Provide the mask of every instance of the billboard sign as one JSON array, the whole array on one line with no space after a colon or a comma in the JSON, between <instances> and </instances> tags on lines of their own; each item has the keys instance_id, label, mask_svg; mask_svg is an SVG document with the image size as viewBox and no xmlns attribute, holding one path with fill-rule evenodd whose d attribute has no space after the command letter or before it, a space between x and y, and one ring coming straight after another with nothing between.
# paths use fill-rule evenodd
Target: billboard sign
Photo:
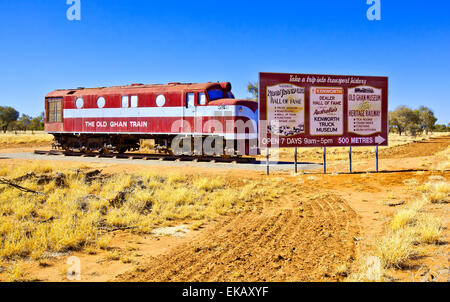
<instances>
[{"instance_id":1,"label":"billboard sign","mask_svg":"<svg viewBox=\"0 0 450 302\"><path fill-rule=\"evenodd\" d=\"M348 76L301 74L260 73L259 82L259 139L260 147L305 147L350 146L386 146L388 142L388 77Z\"/></svg>"}]
</instances>

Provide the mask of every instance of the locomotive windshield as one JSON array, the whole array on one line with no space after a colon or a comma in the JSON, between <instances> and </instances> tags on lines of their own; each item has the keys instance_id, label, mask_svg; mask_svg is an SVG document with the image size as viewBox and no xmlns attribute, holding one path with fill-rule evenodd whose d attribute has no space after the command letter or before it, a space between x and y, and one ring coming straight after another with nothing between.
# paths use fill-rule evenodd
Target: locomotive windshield
<instances>
[{"instance_id":1,"label":"locomotive windshield","mask_svg":"<svg viewBox=\"0 0 450 302\"><path fill-rule=\"evenodd\" d=\"M233 99L235 98L232 92L230 91L226 91L222 89L215 88L208 91L209 100L212 101L225 98Z\"/></svg>"},{"instance_id":2,"label":"locomotive windshield","mask_svg":"<svg viewBox=\"0 0 450 302\"><path fill-rule=\"evenodd\" d=\"M212 89L208 91L209 100L212 101L219 99L221 99L226 98L226 97L223 90L221 89Z\"/></svg>"}]
</instances>

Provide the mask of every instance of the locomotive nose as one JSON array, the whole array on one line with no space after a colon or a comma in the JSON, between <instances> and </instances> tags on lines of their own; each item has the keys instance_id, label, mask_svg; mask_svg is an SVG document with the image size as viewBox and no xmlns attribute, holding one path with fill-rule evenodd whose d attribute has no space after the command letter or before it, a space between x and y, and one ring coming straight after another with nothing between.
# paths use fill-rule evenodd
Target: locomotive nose
<instances>
[{"instance_id":1,"label":"locomotive nose","mask_svg":"<svg viewBox=\"0 0 450 302\"><path fill-rule=\"evenodd\" d=\"M243 99L237 99L239 100L234 100L235 105L238 106L239 109L237 110L242 110L243 106L244 107L250 108L252 111L256 111L258 107L258 103L254 101Z\"/></svg>"}]
</instances>

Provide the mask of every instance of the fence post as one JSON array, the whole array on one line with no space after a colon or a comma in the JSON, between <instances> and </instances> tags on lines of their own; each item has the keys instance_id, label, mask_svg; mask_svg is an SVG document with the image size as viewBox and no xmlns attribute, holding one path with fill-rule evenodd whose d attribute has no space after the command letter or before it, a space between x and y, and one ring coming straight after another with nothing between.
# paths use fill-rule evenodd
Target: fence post
<instances>
[{"instance_id":1,"label":"fence post","mask_svg":"<svg viewBox=\"0 0 450 302\"><path fill-rule=\"evenodd\" d=\"M379 168L378 155L378 146L376 146L376 170L377 174L379 172Z\"/></svg>"},{"instance_id":2,"label":"fence post","mask_svg":"<svg viewBox=\"0 0 450 302\"><path fill-rule=\"evenodd\" d=\"M326 147L323 147L323 173L326 174Z\"/></svg>"},{"instance_id":3,"label":"fence post","mask_svg":"<svg viewBox=\"0 0 450 302\"><path fill-rule=\"evenodd\" d=\"M297 147L295 147L295 173L296 175L298 171L297 166Z\"/></svg>"},{"instance_id":4,"label":"fence post","mask_svg":"<svg viewBox=\"0 0 450 302\"><path fill-rule=\"evenodd\" d=\"M352 148L350 145L349 150L349 173L352 173Z\"/></svg>"},{"instance_id":5,"label":"fence post","mask_svg":"<svg viewBox=\"0 0 450 302\"><path fill-rule=\"evenodd\" d=\"M268 176L270 171L269 170L269 148L266 148L266 175Z\"/></svg>"}]
</instances>

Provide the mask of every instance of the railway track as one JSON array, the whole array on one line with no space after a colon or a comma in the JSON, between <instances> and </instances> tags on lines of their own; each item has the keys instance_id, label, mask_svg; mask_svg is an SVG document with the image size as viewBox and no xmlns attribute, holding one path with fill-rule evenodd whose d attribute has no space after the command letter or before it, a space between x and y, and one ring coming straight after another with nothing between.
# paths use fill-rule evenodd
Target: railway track
<instances>
[{"instance_id":1,"label":"railway track","mask_svg":"<svg viewBox=\"0 0 450 302\"><path fill-rule=\"evenodd\" d=\"M252 163L256 162L256 158L242 157L236 157L226 158L215 156L194 156L184 155L178 156L162 154L150 154L128 153L121 154L113 153L108 154L92 153L87 153L67 151L52 150L48 151L35 150L33 154L42 155L63 155L69 157L86 157L105 158L126 159L135 160L133 159L148 160L171 161L175 161L179 162L182 161L199 162L222 163L231 163L235 164L248 163Z\"/></svg>"}]
</instances>

